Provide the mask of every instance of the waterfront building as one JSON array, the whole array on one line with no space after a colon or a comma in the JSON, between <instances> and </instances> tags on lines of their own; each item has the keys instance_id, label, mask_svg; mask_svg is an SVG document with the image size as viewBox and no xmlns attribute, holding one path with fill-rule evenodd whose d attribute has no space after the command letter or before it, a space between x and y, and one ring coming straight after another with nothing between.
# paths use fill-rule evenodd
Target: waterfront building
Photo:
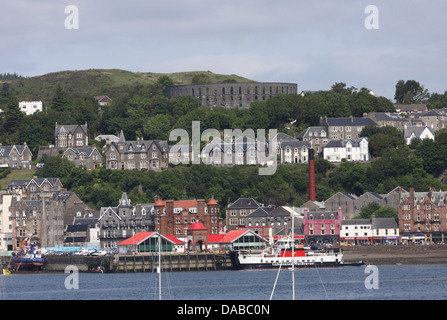
<instances>
[{"instance_id":1,"label":"waterfront building","mask_svg":"<svg viewBox=\"0 0 447 320\"><path fill-rule=\"evenodd\" d=\"M377 218L373 215L370 219L354 219L342 220L341 224L340 241L346 244L354 245L371 244L396 244L400 241L399 232L399 225L397 219L393 218Z\"/></svg>"},{"instance_id":2,"label":"waterfront building","mask_svg":"<svg viewBox=\"0 0 447 320\"><path fill-rule=\"evenodd\" d=\"M118 243L125 240L130 236L139 232L147 232L154 231L154 221L153 217L154 213L154 204L138 204L135 206L131 205L131 201L124 191L117 207L102 207L100 211L99 223L100 227L100 242L102 248L115 248Z\"/></svg>"},{"instance_id":3,"label":"waterfront building","mask_svg":"<svg viewBox=\"0 0 447 320\"><path fill-rule=\"evenodd\" d=\"M227 230L233 230L246 226L246 216L250 214L263 205L252 198L240 198L232 203L228 203L226 214L226 222Z\"/></svg>"},{"instance_id":4,"label":"waterfront building","mask_svg":"<svg viewBox=\"0 0 447 320\"><path fill-rule=\"evenodd\" d=\"M185 244L184 242L178 239L173 236L166 236L153 231L154 232L139 232L132 236L117 243L118 253L124 254L135 253L158 252L159 248L159 242L161 239L161 243L160 250L162 252L184 252Z\"/></svg>"},{"instance_id":5,"label":"waterfront building","mask_svg":"<svg viewBox=\"0 0 447 320\"><path fill-rule=\"evenodd\" d=\"M215 234L219 232L219 206L216 200L212 197L207 203L204 199L182 200L166 200L164 201L155 196L154 213L154 221L155 231L165 235L173 235L177 237L186 237L188 234L188 229L196 222L201 222L209 234Z\"/></svg>"},{"instance_id":6,"label":"waterfront building","mask_svg":"<svg viewBox=\"0 0 447 320\"><path fill-rule=\"evenodd\" d=\"M342 218L342 210L340 207L337 211L309 211L306 209L304 209L303 223L304 232L306 243L311 244L317 243L321 244L326 243L338 243L339 241L341 224Z\"/></svg>"},{"instance_id":7,"label":"waterfront building","mask_svg":"<svg viewBox=\"0 0 447 320\"><path fill-rule=\"evenodd\" d=\"M210 251L227 252L231 251L250 250L261 250L267 247L268 243L263 237L256 233L252 230L247 230L242 229L238 230L232 230L225 234L208 234L207 239L208 244L208 248Z\"/></svg>"},{"instance_id":8,"label":"waterfront building","mask_svg":"<svg viewBox=\"0 0 447 320\"><path fill-rule=\"evenodd\" d=\"M398 206L399 222L399 230L402 242L407 243L444 243L447 235L447 210L446 203L447 191L437 191L431 188L428 192L415 192L415 188L410 188L409 196L400 189L400 202Z\"/></svg>"}]
</instances>

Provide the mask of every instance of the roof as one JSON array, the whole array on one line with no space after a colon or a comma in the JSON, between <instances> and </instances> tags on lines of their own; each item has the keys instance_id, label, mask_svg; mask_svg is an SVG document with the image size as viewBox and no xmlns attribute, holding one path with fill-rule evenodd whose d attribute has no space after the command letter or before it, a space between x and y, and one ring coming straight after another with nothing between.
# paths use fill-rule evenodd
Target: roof
<instances>
[{"instance_id":1,"label":"roof","mask_svg":"<svg viewBox=\"0 0 447 320\"><path fill-rule=\"evenodd\" d=\"M20 145L4 146L0 146L0 156L8 157L13 150L15 149L19 155L22 155L25 150L27 149L29 150L28 146L25 143L24 145ZM30 153L32 152L30 151L29 151Z\"/></svg>"},{"instance_id":2,"label":"roof","mask_svg":"<svg viewBox=\"0 0 447 320\"><path fill-rule=\"evenodd\" d=\"M60 183L59 178L33 178L31 179L19 179L11 180L11 181L8 186L21 186L19 187L25 186L25 187L32 183L36 183L39 186L43 185L46 181L47 182L54 187L59 180Z\"/></svg>"},{"instance_id":3,"label":"roof","mask_svg":"<svg viewBox=\"0 0 447 320\"><path fill-rule=\"evenodd\" d=\"M233 242L238 239L242 236L248 233L249 233L256 236L260 238L263 238L250 230L246 230L239 229L235 230L232 230L225 234L208 234L207 237L207 242L210 243L229 243Z\"/></svg>"},{"instance_id":4,"label":"roof","mask_svg":"<svg viewBox=\"0 0 447 320\"><path fill-rule=\"evenodd\" d=\"M117 244L118 246L131 245L137 245L143 242L149 238L152 237L158 237L158 235L170 242L174 244L180 244L184 243L184 242L176 238L172 235L168 235L168 236L161 235L157 232L141 232L137 233L133 236L118 243Z\"/></svg>"},{"instance_id":5,"label":"roof","mask_svg":"<svg viewBox=\"0 0 447 320\"><path fill-rule=\"evenodd\" d=\"M419 137L422 135L425 130L428 130L434 137L435 135L431 128L427 126L412 126L404 129L404 138L410 138L414 133L414 136Z\"/></svg>"},{"instance_id":6,"label":"roof","mask_svg":"<svg viewBox=\"0 0 447 320\"><path fill-rule=\"evenodd\" d=\"M88 230L89 226L86 224L78 224L74 225L68 225L67 228L66 232L86 232Z\"/></svg>"},{"instance_id":7,"label":"roof","mask_svg":"<svg viewBox=\"0 0 447 320\"><path fill-rule=\"evenodd\" d=\"M338 217L338 211L310 211L305 213L305 219L308 220L309 220L309 216L312 215L314 219L312 220L320 220L322 215L324 216L324 220L330 220L334 218L330 218L332 214L336 220Z\"/></svg>"},{"instance_id":8,"label":"roof","mask_svg":"<svg viewBox=\"0 0 447 320\"><path fill-rule=\"evenodd\" d=\"M323 137L327 137L328 135L324 126L311 126L313 127L309 127L299 135L298 134L298 139L300 139L300 140L304 138L313 137L318 138ZM324 132L324 136L323 134Z\"/></svg>"},{"instance_id":9,"label":"roof","mask_svg":"<svg viewBox=\"0 0 447 320\"><path fill-rule=\"evenodd\" d=\"M326 121L329 127L330 126L367 126L369 125L376 126L376 124L373 120L369 118L357 117L347 117L345 118L325 118L324 121Z\"/></svg>"},{"instance_id":10,"label":"roof","mask_svg":"<svg viewBox=\"0 0 447 320\"><path fill-rule=\"evenodd\" d=\"M68 135L69 133L73 134L78 128L79 127L81 128L85 135L87 135L88 131L87 130L87 124L83 125L56 125L55 130L55 135L57 136L59 132L66 132Z\"/></svg>"},{"instance_id":11,"label":"roof","mask_svg":"<svg viewBox=\"0 0 447 320\"><path fill-rule=\"evenodd\" d=\"M296 140L292 141L282 141L280 145L281 149L286 149L287 147L292 148L311 148L312 146L310 142L307 141L303 141Z\"/></svg>"},{"instance_id":12,"label":"roof","mask_svg":"<svg viewBox=\"0 0 447 320\"><path fill-rule=\"evenodd\" d=\"M251 208L255 209L261 206L252 198L238 198L234 203L230 203L228 206L229 209L247 208Z\"/></svg>"},{"instance_id":13,"label":"roof","mask_svg":"<svg viewBox=\"0 0 447 320\"><path fill-rule=\"evenodd\" d=\"M338 148L342 148L346 147L346 145L350 143L352 147L360 147L360 142L364 139L368 142L367 138L365 137L363 137L358 140L353 139L343 140L332 140L327 143L323 148L334 148L334 147Z\"/></svg>"},{"instance_id":14,"label":"roof","mask_svg":"<svg viewBox=\"0 0 447 320\"><path fill-rule=\"evenodd\" d=\"M205 228L203 224L199 222L194 222L196 223L191 224L190 228L187 230L207 230L207 228Z\"/></svg>"}]
</instances>

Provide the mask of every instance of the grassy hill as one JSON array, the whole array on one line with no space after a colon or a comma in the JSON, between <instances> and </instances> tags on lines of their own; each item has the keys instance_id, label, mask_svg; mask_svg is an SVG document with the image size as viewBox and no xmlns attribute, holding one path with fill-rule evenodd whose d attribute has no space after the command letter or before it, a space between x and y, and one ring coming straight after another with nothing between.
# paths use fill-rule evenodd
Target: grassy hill
<instances>
[{"instance_id":1,"label":"grassy hill","mask_svg":"<svg viewBox=\"0 0 447 320\"><path fill-rule=\"evenodd\" d=\"M9 184L11 180L24 179L31 179L35 175L35 171L34 169L32 170L11 170L11 172L5 177L1 179L0 180L0 189L2 190L6 189Z\"/></svg>"},{"instance_id":2,"label":"grassy hill","mask_svg":"<svg viewBox=\"0 0 447 320\"><path fill-rule=\"evenodd\" d=\"M64 71L56 72L34 77L12 80L6 80L2 82L8 82L10 87L15 93L19 100L36 100L49 101L58 84L62 85L68 94L74 96L94 96L106 94L110 94L114 89L124 86L134 86L140 84L146 85L156 82L158 78L164 75L168 76L178 85L187 84L191 84L194 76L205 72L211 84L225 81L244 82L252 82L252 80L235 75L228 75L216 74L209 71L197 71L170 73L133 72L117 69L88 69L90 70L72 71Z\"/></svg>"}]
</instances>

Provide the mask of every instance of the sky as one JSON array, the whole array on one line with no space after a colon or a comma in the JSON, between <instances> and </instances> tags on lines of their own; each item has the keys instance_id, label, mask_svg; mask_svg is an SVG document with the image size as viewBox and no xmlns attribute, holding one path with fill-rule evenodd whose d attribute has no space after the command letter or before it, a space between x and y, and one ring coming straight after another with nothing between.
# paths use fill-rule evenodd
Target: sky
<instances>
[{"instance_id":1,"label":"sky","mask_svg":"<svg viewBox=\"0 0 447 320\"><path fill-rule=\"evenodd\" d=\"M64 70L106 69L111 68L139 72L167 73L189 71L210 71L223 74L235 74L262 82L289 82L298 84L298 90L327 90L337 82L344 82L348 87L367 88L394 101L395 86L398 80L416 80L430 92L444 93L447 89L447 1L443 0L249 0L119 0L2 0L0 4L0 73L9 72L31 77ZM369 5L374 5L374 11L366 10Z\"/></svg>"}]
</instances>

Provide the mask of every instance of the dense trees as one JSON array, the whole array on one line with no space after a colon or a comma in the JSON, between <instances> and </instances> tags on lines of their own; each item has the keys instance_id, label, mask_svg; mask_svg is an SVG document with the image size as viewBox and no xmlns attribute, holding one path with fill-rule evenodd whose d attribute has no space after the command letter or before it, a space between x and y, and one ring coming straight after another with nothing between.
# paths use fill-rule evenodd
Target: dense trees
<instances>
[{"instance_id":1,"label":"dense trees","mask_svg":"<svg viewBox=\"0 0 447 320\"><path fill-rule=\"evenodd\" d=\"M191 121L200 121L202 131L208 128L220 129L269 129L276 128L292 135L301 133L306 127L318 125L321 117L360 117L365 113L372 111L383 112L394 111L393 103L386 98L373 96L369 89L348 87L342 82L334 84L330 90L296 95L278 95L270 99L257 101L248 109L234 109L202 107L200 101L190 96L168 99L164 94L165 87L173 83L169 77L162 77L152 85L135 85L104 88L104 92L113 98L112 105L100 108L92 97L72 94L61 85L56 87L49 102L44 103L44 112L29 116L19 113L17 96L4 84L0 96L0 108L4 111L0 120L0 133L3 144L21 144L26 141L36 157L39 146L54 144L54 127L56 122L63 124L87 123L91 140L97 134L118 134L122 129L127 139L134 140L138 137L149 139L167 139L172 129L183 128L191 134ZM95 208L115 204L125 190L134 202L152 202L156 194L164 199L197 198L215 197L223 208L229 199L234 200L240 197L252 197L266 204L282 205L289 204L299 205L307 201L307 165L294 165L280 166L274 176L258 176L258 168L250 166L236 166L232 168L217 168L205 165L178 166L162 172L113 171L100 169L89 172L75 167L69 162L58 157L46 159L44 167L36 172L40 176L59 176L65 187L78 193L82 199ZM346 162L336 166L322 159L316 159L317 199L321 201L328 198L340 190L359 195L367 191L386 193L398 185L414 187L423 192L430 187L443 188L442 183L435 177L442 177L447 166L447 133L439 132L435 142L419 141L408 147L403 140L402 133L393 128L367 127L362 134L369 138L370 150L375 160L368 164L350 163ZM404 82L401 91L413 100L423 96L424 90ZM440 105L446 100L445 95L430 96ZM296 122L289 130L283 126L290 121ZM209 81L198 77L195 82Z\"/></svg>"}]
</instances>

